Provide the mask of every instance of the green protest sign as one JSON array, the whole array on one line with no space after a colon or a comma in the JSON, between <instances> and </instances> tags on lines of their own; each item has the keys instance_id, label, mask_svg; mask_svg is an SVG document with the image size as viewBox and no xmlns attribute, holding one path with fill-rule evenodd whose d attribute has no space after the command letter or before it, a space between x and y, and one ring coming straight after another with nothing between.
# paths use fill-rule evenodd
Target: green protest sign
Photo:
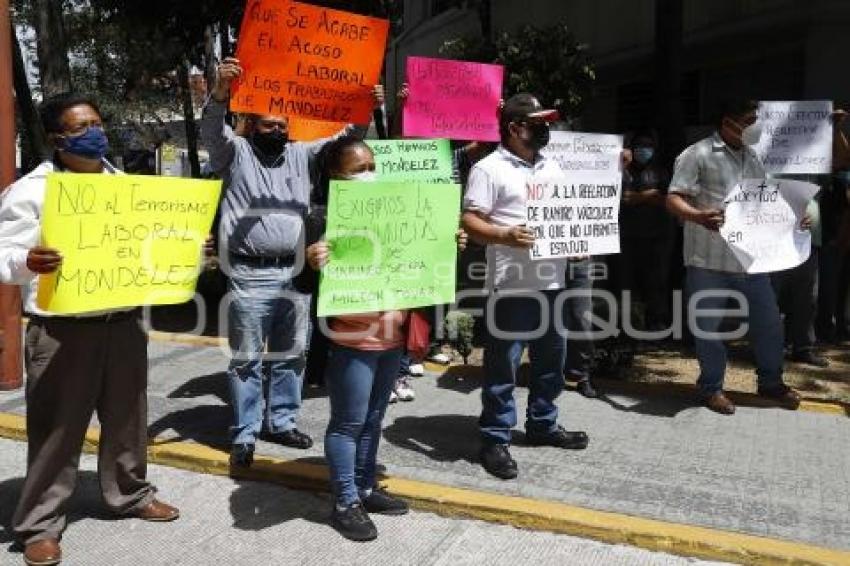
<instances>
[{"instance_id":1,"label":"green protest sign","mask_svg":"<svg viewBox=\"0 0 850 566\"><path fill-rule=\"evenodd\" d=\"M449 140L445 139L437 140L370 140L366 142L374 153L378 180L383 181L417 181L447 183L454 183L453 174L452 153Z\"/></svg>"},{"instance_id":2,"label":"green protest sign","mask_svg":"<svg viewBox=\"0 0 850 566\"><path fill-rule=\"evenodd\" d=\"M319 288L318 316L329 316L411 308L455 302L456 236L459 220L460 186L455 184L335 181L330 184L326 237L331 248L330 260L323 270Z\"/></svg>"}]
</instances>

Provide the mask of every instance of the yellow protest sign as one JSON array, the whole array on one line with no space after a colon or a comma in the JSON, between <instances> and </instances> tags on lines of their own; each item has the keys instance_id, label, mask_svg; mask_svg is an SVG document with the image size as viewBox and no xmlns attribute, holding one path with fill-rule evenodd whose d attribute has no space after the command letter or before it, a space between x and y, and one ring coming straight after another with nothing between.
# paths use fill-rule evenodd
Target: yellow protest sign
<instances>
[{"instance_id":1,"label":"yellow protest sign","mask_svg":"<svg viewBox=\"0 0 850 566\"><path fill-rule=\"evenodd\" d=\"M131 306L180 303L192 299L202 260L202 246L210 231L220 196L221 182L151 176L57 173L48 175L42 221L42 244L59 250L64 260L57 272L39 278L37 304L42 310L59 314L74 314Z\"/></svg>"}]
</instances>

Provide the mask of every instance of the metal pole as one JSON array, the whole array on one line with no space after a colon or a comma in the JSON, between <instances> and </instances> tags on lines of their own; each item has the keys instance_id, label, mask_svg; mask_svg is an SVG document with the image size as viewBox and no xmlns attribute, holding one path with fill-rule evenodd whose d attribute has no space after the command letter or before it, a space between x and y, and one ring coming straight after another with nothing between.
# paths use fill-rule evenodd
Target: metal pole
<instances>
[{"instance_id":1,"label":"metal pole","mask_svg":"<svg viewBox=\"0 0 850 566\"><path fill-rule=\"evenodd\" d=\"M15 110L13 94L12 55L12 39L9 0L0 0L0 188L8 187L15 179L16 136L15 131ZM18 389L22 383L21 342L21 300L20 291L17 286L0 285L0 390Z\"/></svg>"}]
</instances>

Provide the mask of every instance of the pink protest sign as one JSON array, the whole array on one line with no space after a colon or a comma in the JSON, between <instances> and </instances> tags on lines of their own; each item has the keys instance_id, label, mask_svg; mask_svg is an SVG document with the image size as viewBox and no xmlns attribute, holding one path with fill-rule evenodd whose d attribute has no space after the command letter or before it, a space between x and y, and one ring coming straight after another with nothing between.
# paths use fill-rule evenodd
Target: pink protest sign
<instances>
[{"instance_id":1,"label":"pink protest sign","mask_svg":"<svg viewBox=\"0 0 850 566\"><path fill-rule=\"evenodd\" d=\"M443 138L463 140L499 141L498 120L498 107L502 94L502 86L504 70L502 66L468 62L418 57L408 57L406 70L410 93L404 108L403 123L403 136L408 137Z\"/></svg>"}]
</instances>

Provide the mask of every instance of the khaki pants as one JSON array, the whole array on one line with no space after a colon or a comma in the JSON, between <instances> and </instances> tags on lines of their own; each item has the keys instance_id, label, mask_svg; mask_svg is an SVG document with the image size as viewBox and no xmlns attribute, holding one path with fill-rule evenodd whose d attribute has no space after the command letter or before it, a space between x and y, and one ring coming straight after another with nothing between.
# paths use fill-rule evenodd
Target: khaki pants
<instances>
[{"instance_id":1,"label":"khaki pants","mask_svg":"<svg viewBox=\"0 0 850 566\"><path fill-rule=\"evenodd\" d=\"M90 321L69 317L45 318L35 316L27 327L25 345L28 458L27 473L18 505L13 518L13 533L25 544L48 538L60 538L66 524L64 505L74 490L82 445L93 411L97 412L101 432L98 459L98 474L105 503L114 513L123 514L146 505L153 499L153 487L146 482L147 404L147 338L136 311Z\"/></svg>"}]
</instances>

